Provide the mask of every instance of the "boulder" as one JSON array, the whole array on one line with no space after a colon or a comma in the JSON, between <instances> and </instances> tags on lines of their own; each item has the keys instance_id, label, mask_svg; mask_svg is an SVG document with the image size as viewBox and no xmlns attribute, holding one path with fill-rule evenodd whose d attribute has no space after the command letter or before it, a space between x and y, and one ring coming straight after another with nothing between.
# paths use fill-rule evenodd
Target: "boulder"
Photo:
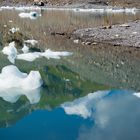
<instances>
[{"instance_id":1,"label":"boulder","mask_svg":"<svg viewBox=\"0 0 140 140\"><path fill-rule=\"evenodd\" d=\"M46 4L42 1L38 0L34 0L34 5L39 6L44 6Z\"/></svg>"}]
</instances>

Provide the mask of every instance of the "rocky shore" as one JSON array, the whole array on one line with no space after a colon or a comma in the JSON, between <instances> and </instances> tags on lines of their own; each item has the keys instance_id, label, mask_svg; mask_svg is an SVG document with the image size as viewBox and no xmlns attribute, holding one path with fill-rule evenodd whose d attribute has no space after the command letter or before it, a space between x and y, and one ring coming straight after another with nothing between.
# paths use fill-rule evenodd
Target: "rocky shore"
<instances>
[{"instance_id":1,"label":"rocky shore","mask_svg":"<svg viewBox=\"0 0 140 140\"><path fill-rule=\"evenodd\" d=\"M50 31L52 36L52 34L56 35L67 36L72 39L73 39L74 43L80 43L86 45L95 45L98 43L103 43L110 44L114 46L123 46L136 47L140 47L140 32L137 31L140 30L140 21L136 19L136 21L132 21L128 23L120 25L112 25L108 24L107 26L102 26L94 28L85 28L77 29L73 32L68 33L66 32L59 33L57 30L55 34ZM15 7L22 6L31 6L42 7L47 8L45 7L66 8L75 8L76 10L83 9L97 9L101 9L105 10L114 8L113 9L115 13L116 8L119 12L119 8L125 12L132 9L131 13L135 14L135 10L139 10L137 11L139 12L140 5L139 0L117 0L119 1L111 0L85 0L87 1L81 0L21 0L23 1L15 0L6 0L4 1L0 0L0 5L3 6L17 6ZM131 8L134 7L136 8Z\"/></svg>"},{"instance_id":2,"label":"rocky shore","mask_svg":"<svg viewBox=\"0 0 140 140\"><path fill-rule=\"evenodd\" d=\"M140 47L140 31L139 33L140 27L140 20L136 21L120 25L113 25L103 26L95 28L89 28L76 30L72 35L72 38L74 38L74 42L78 41L77 42L77 43L79 42L84 43L88 45L99 43L103 43L110 44L114 46L123 46L136 47Z\"/></svg>"},{"instance_id":3,"label":"rocky shore","mask_svg":"<svg viewBox=\"0 0 140 140\"><path fill-rule=\"evenodd\" d=\"M3 6L16 6L21 5L28 6L26 5L31 6L31 5L46 6L62 6L75 5L80 4L84 5L88 5L92 6L93 5L108 6L112 6L127 7L131 7L131 8L133 7L140 8L140 4L139 0L116 0L118 1L114 0L21 0L23 1L19 0L0 0L0 5Z\"/></svg>"}]
</instances>

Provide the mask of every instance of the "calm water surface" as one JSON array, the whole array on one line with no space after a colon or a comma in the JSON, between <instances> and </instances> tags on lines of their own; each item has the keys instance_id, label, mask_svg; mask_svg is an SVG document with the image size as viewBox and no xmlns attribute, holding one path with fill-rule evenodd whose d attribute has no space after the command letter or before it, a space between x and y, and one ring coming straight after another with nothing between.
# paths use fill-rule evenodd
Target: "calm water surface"
<instances>
[{"instance_id":1,"label":"calm water surface","mask_svg":"<svg viewBox=\"0 0 140 140\"><path fill-rule=\"evenodd\" d=\"M139 50L125 47L121 49L117 47L113 47L108 45L104 46L98 44L92 47L90 46L84 46L80 44L76 44L71 40L61 36L52 36L50 32L70 32L78 28L85 27L94 27L111 24L122 24L126 22L135 20L140 18L140 13L132 14L128 14L122 13L118 14L96 13L84 13L68 11L36 11L42 15L33 20L29 18L23 18L19 17L19 13L24 12L31 12L29 11L16 11L4 10L0 12L0 31L1 35L0 38L1 50L6 43L6 41L11 41L12 36L8 36L9 29L13 28L19 28L22 35L18 40L35 39L39 42L35 47L41 50L49 49L57 51L68 51L73 53L73 55L59 59L53 59L39 58L32 62L28 62L23 60L16 60L15 65L23 72L29 73L32 70L38 70L40 73L43 80L43 86L40 88L29 92L23 95L23 89L10 89L2 91L0 89L0 140L7 140L11 139L16 140L83 140L101 140L105 139L110 140L139 140L140 138L139 132L140 128L140 98L139 98L133 94L140 92L140 86L139 82L140 76L140 59ZM0 55L0 69L11 64L5 55L1 52ZM21 46L18 49L19 53L21 50Z\"/></svg>"}]
</instances>

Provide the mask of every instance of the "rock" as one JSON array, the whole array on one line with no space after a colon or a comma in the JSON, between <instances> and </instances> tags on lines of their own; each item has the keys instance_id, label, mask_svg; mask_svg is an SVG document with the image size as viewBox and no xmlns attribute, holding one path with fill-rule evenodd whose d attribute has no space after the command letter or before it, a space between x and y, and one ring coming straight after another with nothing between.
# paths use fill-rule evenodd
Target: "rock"
<instances>
[{"instance_id":1,"label":"rock","mask_svg":"<svg viewBox=\"0 0 140 140\"><path fill-rule=\"evenodd\" d=\"M110 25L106 26L103 26L102 29L111 29L113 27Z\"/></svg>"},{"instance_id":2,"label":"rock","mask_svg":"<svg viewBox=\"0 0 140 140\"><path fill-rule=\"evenodd\" d=\"M97 43L95 42L93 42L92 45L97 45Z\"/></svg>"},{"instance_id":3,"label":"rock","mask_svg":"<svg viewBox=\"0 0 140 140\"><path fill-rule=\"evenodd\" d=\"M91 45L91 42L86 42L85 45Z\"/></svg>"},{"instance_id":4,"label":"rock","mask_svg":"<svg viewBox=\"0 0 140 140\"><path fill-rule=\"evenodd\" d=\"M88 4L101 5L108 6L108 3L100 0L96 0L94 1L89 1Z\"/></svg>"},{"instance_id":5,"label":"rock","mask_svg":"<svg viewBox=\"0 0 140 140\"><path fill-rule=\"evenodd\" d=\"M34 5L39 6L44 6L46 4L42 1L36 0L34 0Z\"/></svg>"},{"instance_id":6,"label":"rock","mask_svg":"<svg viewBox=\"0 0 140 140\"><path fill-rule=\"evenodd\" d=\"M56 35L65 36L67 34L63 32L51 32L50 34L55 36Z\"/></svg>"},{"instance_id":7,"label":"rock","mask_svg":"<svg viewBox=\"0 0 140 140\"><path fill-rule=\"evenodd\" d=\"M18 32L13 33L9 31L10 32L7 32L3 33L3 43L6 44L14 41L15 42L17 47L21 47L23 43L23 41L25 37L22 33L18 31Z\"/></svg>"}]
</instances>

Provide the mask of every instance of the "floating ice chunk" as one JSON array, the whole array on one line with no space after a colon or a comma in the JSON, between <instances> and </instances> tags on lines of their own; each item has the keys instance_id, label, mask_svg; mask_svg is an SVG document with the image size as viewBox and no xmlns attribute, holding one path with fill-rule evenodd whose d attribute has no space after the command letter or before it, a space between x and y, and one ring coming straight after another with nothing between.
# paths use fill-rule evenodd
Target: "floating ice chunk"
<instances>
[{"instance_id":1,"label":"floating ice chunk","mask_svg":"<svg viewBox=\"0 0 140 140\"><path fill-rule=\"evenodd\" d=\"M42 84L42 82L40 74L38 71L31 71L29 74L20 72L18 68L17 67L13 65L8 65L10 66L7 66L3 68L1 73L0 76L0 90L5 89L15 88L19 88L25 90L33 90L39 88Z\"/></svg>"},{"instance_id":2,"label":"floating ice chunk","mask_svg":"<svg viewBox=\"0 0 140 140\"><path fill-rule=\"evenodd\" d=\"M40 87L42 84L41 76L39 72L37 71L31 71L27 77L25 78L23 79L25 80L22 80L21 86L23 89L32 90Z\"/></svg>"},{"instance_id":3,"label":"floating ice chunk","mask_svg":"<svg viewBox=\"0 0 140 140\"><path fill-rule=\"evenodd\" d=\"M33 45L34 46L39 42L37 40L31 39L33 40L27 40L23 42Z\"/></svg>"},{"instance_id":4,"label":"floating ice chunk","mask_svg":"<svg viewBox=\"0 0 140 140\"><path fill-rule=\"evenodd\" d=\"M138 93L133 93L133 95L139 98L140 98L140 92Z\"/></svg>"},{"instance_id":5,"label":"floating ice chunk","mask_svg":"<svg viewBox=\"0 0 140 140\"><path fill-rule=\"evenodd\" d=\"M22 49L23 53L28 53L29 51L29 47L25 44L24 44Z\"/></svg>"},{"instance_id":6,"label":"floating ice chunk","mask_svg":"<svg viewBox=\"0 0 140 140\"><path fill-rule=\"evenodd\" d=\"M13 10L13 7L9 6L2 6L1 9L3 10L4 9L9 10Z\"/></svg>"},{"instance_id":7,"label":"floating ice chunk","mask_svg":"<svg viewBox=\"0 0 140 140\"><path fill-rule=\"evenodd\" d=\"M62 57L72 55L72 54L73 53L64 51L62 52L52 51L49 49L44 52L32 52L24 54L21 54L17 55L17 59L28 61L31 61L29 62L33 61L38 58L45 57L48 59L52 58L55 59L60 59Z\"/></svg>"},{"instance_id":8,"label":"floating ice chunk","mask_svg":"<svg viewBox=\"0 0 140 140\"><path fill-rule=\"evenodd\" d=\"M136 8L127 8L126 7L125 12L128 13L136 14L137 10Z\"/></svg>"},{"instance_id":9,"label":"floating ice chunk","mask_svg":"<svg viewBox=\"0 0 140 140\"><path fill-rule=\"evenodd\" d=\"M24 43L24 48L23 46L22 51L25 53L21 54L16 54L18 53L16 48L15 47L15 42L11 42L13 43L9 43L9 45L3 48L2 52L7 55L8 55L8 58L11 63L15 63L15 59L25 60L26 61L31 61L29 62L33 61L38 58L45 57L48 59L52 58L55 59L60 59L62 57L72 55L72 53L71 52L63 51L62 52L58 51L52 51L49 49L44 52L29 52L28 53L29 49ZM34 44L34 40L32 40L31 42L32 46ZM29 40L26 43L31 41Z\"/></svg>"},{"instance_id":10,"label":"floating ice chunk","mask_svg":"<svg viewBox=\"0 0 140 140\"><path fill-rule=\"evenodd\" d=\"M12 65L11 65L3 68L1 73L0 76L0 97L1 97L6 101L11 103L15 103L20 97L20 96L25 95L27 97L31 104L33 104L39 102L40 98L40 88L42 84L42 80L39 72L37 71L31 71L29 74L20 72L18 68L16 66Z\"/></svg>"},{"instance_id":11,"label":"floating ice chunk","mask_svg":"<svg viewBox=\"0 0 140 140\"><path fill-rule=\"evenodd\" d=\"M15 47L15 42L11 42L10 44L9 42L9 45L3 48L2 52L7 55L8 55L8 58L11 63L15 63L15 61L17 54L17 49Z\"/></svg>"},{"instance_id":12,"label":"floating ice chunk","mask_svg":"<svg viewBox=\"0 0 140 140\"><path fill-rule=\"evenodd\" d=\"M79 115L84 118L87 119L85 118L91 117L92 113L95 108L94 108L97 101L101 100L104 97L109 94L109 91L99 91L97 92L88 94L87 96L77 99L72 102L67 102L61 105L61 106L64 110L67 113L65 114L74 115Z\"/></svg>"},{"instance_id":13,"label":"floating ice chunk","mask_svg":"<svg viewBox=\"0 0 140 140\"><path fill-rule=\"evenodd\" d=\"M28 61L32 62L33 61L36 59L41 57L41 53L39 52L31 52L33 53L29 53L21 54L17 55L17 59Z\"/></svg>"},{"instance_id":14,"label":"floating ice chunk","mask_svg":"<svg viewBox=\"0 0 140 140\"><path fill-rule=\"evenodd\" d=\"M36 19L40 16L42 15L40 14L39 14L36 12L24 13L25 12L21 13L18 15L22 18L25 18Z\"/></svg>"},{"instance_id":15,"label":"floating ice chunk","mask_svg":"<svg viewBox=\"0 0 140 140\"><path fill-rule=\"evenodd\" d=\"M41 55L49 59L52 58L56 59L60 59L62 57L72 55L72 53L71 52L63 51L64 52L57 51L53 51L49 49L47 50L43 53Z\"/></svg>"},{"instance_id":16,"label":"floating ice chunk","mask_svg":"<svg viewBox=\"0 0 140 140\"><path fill-rule=\"evenodd\" d=\"M20 31L19 30L19 28L14 28L14 27L9 30L13 33Z\"/></svg>"}]
</instances>

